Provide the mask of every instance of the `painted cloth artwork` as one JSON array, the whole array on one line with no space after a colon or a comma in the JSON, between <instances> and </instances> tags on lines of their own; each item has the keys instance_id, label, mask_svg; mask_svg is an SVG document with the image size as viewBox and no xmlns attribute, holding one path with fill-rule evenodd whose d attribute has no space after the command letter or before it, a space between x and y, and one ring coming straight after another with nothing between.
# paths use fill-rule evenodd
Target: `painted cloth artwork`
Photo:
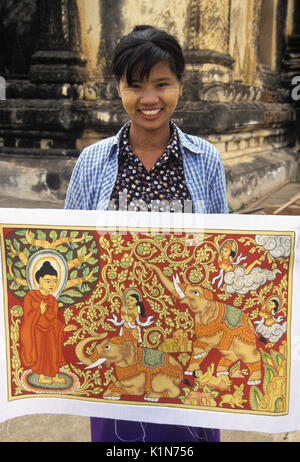
<instances>
[{"instance_id":1,"label":"painted cloth artwork","mask_svg":"<svg viewBox=\"0 0 300 462\"><path fill-rule=\"evenodd\" d=\"M64 410L72 400L72 412L102 417L149 421L147 409L151 408L151 423L158 423L240 429L251 428L266 431L266 420L276 432L279 417L287 421L292 412L294 373L292 369L292 323L298 316L292 311L295 294L295 272L297 268L297 218L283 226L258 216L246 229L247 217L225 216L221 226L216 216L205 217L205 226L199 226L199 217L182 216L185 226L179 229L161 225L163 220L168 223L167 213L160 217L160 226L150 227L139 225L135 214L130 215L135 224L125 228L120 214L107 212L49 211L33 223L30 214L24 211L24 218L18 222L8 211L6 221L1 223L2 307L4 315L1 330L1 343L6 358L5 383L7 387L5 406L28 400L29 413L41 397L59 410L62 397Z\"/></svg>"}]
</instances>

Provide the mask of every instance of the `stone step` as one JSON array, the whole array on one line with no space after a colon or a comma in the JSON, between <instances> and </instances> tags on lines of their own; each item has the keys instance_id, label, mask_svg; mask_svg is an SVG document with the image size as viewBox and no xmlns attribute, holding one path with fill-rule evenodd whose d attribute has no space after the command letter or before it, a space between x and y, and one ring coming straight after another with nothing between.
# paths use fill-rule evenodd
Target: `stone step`
<instances>
[{"instance_id":1,"label":"stone step","mask_svg":"<svg viewBox=\"0 0 300 462\"><path fill-rule=\"evenodd\" d=\"M66 158L46 157L42 158L13 156L13 157L0 158L0 207L63 208L64 199L71 174L76 161L76 158ZM295 180L297 176L298 166L296 154L286 149L276 149L270 150L224 159L227 183L228 202L233 209L239 209L270 191L287 180Z\"/></svg>"}]
</instances>

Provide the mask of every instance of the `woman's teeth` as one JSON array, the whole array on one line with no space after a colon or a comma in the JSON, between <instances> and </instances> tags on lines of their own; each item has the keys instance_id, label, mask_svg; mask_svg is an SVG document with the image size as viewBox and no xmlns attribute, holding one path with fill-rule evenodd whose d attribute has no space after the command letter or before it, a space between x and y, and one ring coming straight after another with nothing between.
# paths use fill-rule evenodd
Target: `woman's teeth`
<instances>
[{"instance_id":1,"label":"woman's teeth","mask_svg":"<svg viewBox=\"0 0 300 462\"><path fill-rule=\"evenodd\" d=\"M158 114L160 111L160 109L155 109L157 110L141 110L142 113L148 116L152 116Z\"/></svg>"}]
</instances>

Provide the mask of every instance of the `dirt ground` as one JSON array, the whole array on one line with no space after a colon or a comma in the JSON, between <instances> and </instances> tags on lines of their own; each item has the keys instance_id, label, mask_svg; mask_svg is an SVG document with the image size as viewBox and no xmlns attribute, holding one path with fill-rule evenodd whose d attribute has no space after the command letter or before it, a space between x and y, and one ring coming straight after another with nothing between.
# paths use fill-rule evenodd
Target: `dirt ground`
<instances>
[{"instance_id":1,"label":"dirt ground","mask_svg":"<svg viewBox=\"0 0 300 462\"><path fill-rule=\"evenodd\" d=\"M0 442L90 442L90 429L89 418L67 415L43 414L41 415L23 416L9 420L0 424ZM295 432L271 434L265 433L223 430L221 433L221 442L300 442L300 431Z\"/></svg>"}]
</instances>

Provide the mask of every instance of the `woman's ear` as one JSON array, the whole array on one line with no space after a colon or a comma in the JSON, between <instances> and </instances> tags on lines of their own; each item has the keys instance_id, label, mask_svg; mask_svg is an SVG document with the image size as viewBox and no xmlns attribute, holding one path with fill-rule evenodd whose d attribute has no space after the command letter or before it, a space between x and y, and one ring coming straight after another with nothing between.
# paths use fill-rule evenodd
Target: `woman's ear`
<instances>
[{"instance_id":1,"label":"woman's ear","mask_svg":"<svg viewBox=\"0 0 300 462\"><path fill-rule=\"evenodd\" d=\"M121 97L120 93L120 89L119 82L115 81L115 83L117 91L119 97Z\"/></svg>"},{"instance_id":2,"label":"woman's ear","mask_svg":"<svg viewBox=\"0 0 300 462\"><path fill-rule=\"evenodd\" d=\"M179 96L182 96L183 91L184 79L184 75L183 75L180 82L179 91Z\"/></svg>"}]
</instances>

